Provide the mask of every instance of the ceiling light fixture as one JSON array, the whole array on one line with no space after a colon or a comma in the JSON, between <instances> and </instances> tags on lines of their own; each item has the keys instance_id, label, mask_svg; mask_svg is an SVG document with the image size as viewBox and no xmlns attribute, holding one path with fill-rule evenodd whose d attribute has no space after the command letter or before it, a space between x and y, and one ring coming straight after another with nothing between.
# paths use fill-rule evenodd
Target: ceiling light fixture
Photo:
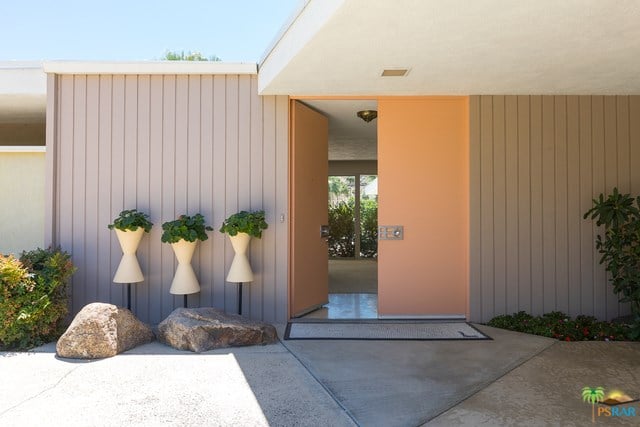
<instances>
[{"instance_id":1,"label":"ceiling light fixture","mask_svg":"<svg viewBox=\"0 0 640 427\"><path fill-rule=\"evenodd\" d=\"M368 123L377 118L377 111L375 110L362 110L357 112L357 116L363 120Z\"/></svg>"}]
</instances>

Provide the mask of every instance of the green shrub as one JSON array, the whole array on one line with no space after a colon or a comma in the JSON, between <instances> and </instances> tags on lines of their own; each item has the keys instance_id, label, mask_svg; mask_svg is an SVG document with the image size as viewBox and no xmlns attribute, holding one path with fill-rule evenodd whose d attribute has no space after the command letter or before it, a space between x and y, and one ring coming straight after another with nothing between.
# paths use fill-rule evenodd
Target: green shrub
<instances>
[{"instance_id":1,"label":"green shrub","mask_svg":"<svg viewBox=\"0 0 640 427\"><path fill-rule=\"evenodd\" d=\"M375 200L363 199L360 206L361 240L360 252L362 257L369 258L377 257L378 247L378 202Z\"/></svg>"},{"instance_id":2,"label":"green shrub","mask_svg":"<svg viewBox=\"0 0 640 427\"><path fill-rule=\"evenodd\" d=\"M548 337L566 341L612 341L629 340L633 338L630 326L625 324L600 321L593 317L580 315L573 319L561 312L553 312L535 317L523 311L509 315L501 315L493 318L486 324L489 326Z\"/></svg>"},{"instance_id":3,"label":"green shrub","mask_svg":"<svg viewBox=\"0 0 640 427\"><path fill-rule=\"evenodd\" d=\"M632 328L632 334L635 339L640 339L640 197L635 198L627 194L621 194L615 187L612 193L606 199L603 193L598 198L593 200L593 208L584 214L584 218L596 219L596 226L604 226L604 234L597 234L596 247L601 256L600 263L605 265L614 292L621 302L628 302L634 317Z\"/></svg>"},{"instance_id":4,"label":"green shrub","mask_svg":"<svg viewBox=\"0 0 640 427\"><path fill-rule=\"evenodd\" d=\"M67 299L66 284L75 270L69 254L58 249L38 249L24 253L19 260L12 256L0 256L0 349L27 349L58 338L63 331L63 324L67 311Z\"/></svg>"},{"instance_id":5,"label":"green shrub","mask_svg":"<svg viewBox=\"0 0 640 427\"><path fill-rule=\"evenodd\" d=\"M328 251L330 257L355 257L355 238L354 215L354 200L352 197L349 202L340 201L329 206L329 217L330 235L328 241Z\"/></svg>"}]
</instances>

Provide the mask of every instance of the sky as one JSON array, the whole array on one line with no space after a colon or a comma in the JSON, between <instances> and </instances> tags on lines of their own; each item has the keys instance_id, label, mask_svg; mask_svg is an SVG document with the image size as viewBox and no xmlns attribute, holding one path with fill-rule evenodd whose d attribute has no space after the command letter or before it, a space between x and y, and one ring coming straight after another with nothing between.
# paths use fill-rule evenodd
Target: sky
<instances>
[{"instance_id":1,"label":"sky","mask_svg":"<svg viewBox=\"0 0 640 427\"><path fill-rule=\"evenodd\" d=\"M205 56L216 55L226 62L255 62L259 60L290 16L298 8L299 0L101 0L0 0L0 14L2 21L0 28L0 60L87 60L122 61L159 59L168 51L199 52Z\"/></svg>"}]
</instances>

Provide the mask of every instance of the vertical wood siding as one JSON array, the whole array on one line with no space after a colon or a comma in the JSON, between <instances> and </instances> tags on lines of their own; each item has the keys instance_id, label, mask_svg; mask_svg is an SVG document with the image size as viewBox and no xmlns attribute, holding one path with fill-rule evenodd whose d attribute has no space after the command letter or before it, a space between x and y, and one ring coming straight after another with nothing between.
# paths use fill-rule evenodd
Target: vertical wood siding
<instances>
[{"instance_id":1,"label":"vertical wood siding","mask_svg":"<svg viewBox=\"0 0 640 427\"><path fill-rule=\"evenodd\" d=\"M201 293L188 296L188 306L212 306L234 313L237 309L237 286L224 281L233 256L232 244L217 230L226 216L243 209L265 209L269 226L261 239L252 239L250 257L256 280L243 288L243 312L252 318L268 321L284 321L287 316L287 222L280 223L281 213L287 216L288 192L288 97L258 96L256 76L220 75L65 75L50 77L50 118L47 144L52 151L48 157L51 185L48 209L47 241L71 252L78 270L72 281L73 312L77 312L85 304L97 301L126 305L126 287L111 282L122 254L116 236L106 227L121 210L135 208L149 213L155 228L143 239L137 254L146 280L133 286L132 309L141 320L155 325L183 303L183 297L170 295L169 288L177 264L170 245L161 243L161 224L183 213L194 214L200 211L215 229L206 241L200 243L192 262L201 285Z\"/></svg>"},{"instance_id":2,"label":"vertical wood siding","mask_svg":"<svg viewBox=\"0 0 640 427\"><path fill-rule=\"evenodd\" d=\"M471 209L470 234L470 318L476 321L486 321L497 315L523 310L535 314L558 310L574 315L583 314L610 319L629 312L626 304L619 304L608 282L593 240L599 231L592 221L581 218L592 205L592 199L603 192L609 193L616 185L622 192L640 193L640 96L473 96L470 100Z\"/></svg>"}]
</instances>

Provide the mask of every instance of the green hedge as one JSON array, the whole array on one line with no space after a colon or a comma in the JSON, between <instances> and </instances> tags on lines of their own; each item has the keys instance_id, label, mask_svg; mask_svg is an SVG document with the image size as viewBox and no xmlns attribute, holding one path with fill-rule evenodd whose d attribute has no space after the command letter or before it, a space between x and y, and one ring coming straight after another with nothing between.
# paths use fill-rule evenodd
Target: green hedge
<instances>
[{"instance_id":1,"label":"green hedge","mask_svg":"<svg viewBox=\"0 0 640 427\"><path fill-rule=\"evenodd\" d=\"M21 254L20 260L12 256L0 255L0 350L14 349L23 350L57 339L63 331L63 323L68 310L68 301L66 284L75 270L69 254L58 249L38 249Z\"/></svg>"}]
</instances>

